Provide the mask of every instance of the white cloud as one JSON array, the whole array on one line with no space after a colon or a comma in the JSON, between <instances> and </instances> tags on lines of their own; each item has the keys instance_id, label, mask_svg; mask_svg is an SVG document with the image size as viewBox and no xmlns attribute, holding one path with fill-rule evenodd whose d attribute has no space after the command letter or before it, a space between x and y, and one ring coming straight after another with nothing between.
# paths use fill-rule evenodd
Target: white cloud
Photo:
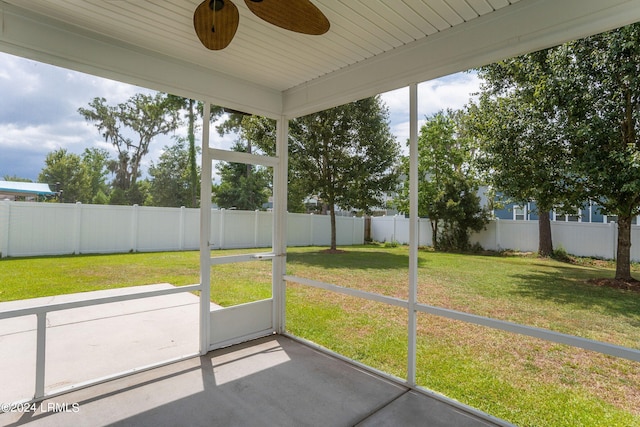
<instances>
[{"instance_id":1,"label":"white cloud","mask_svg":"<svg viewBox=\"0 0 640 427\"><path fill-rule=\"evenodd\" d=\"M454 110L462 108L472 98L474 93L478 92L480 81L475 73L458 73L453 75L419 84L418 89L418 129L425 122L425 118L441 110L450 108ZM390 110L392 132L397 138L403 149L409 137L409 87L381 94L383 100Z\"/></svg>"},{"instance_id":2,"label":"white cloud","mask_svg":"<svg viewBox=\"0 0 640 427\"><path fill-rule=\"evenodd\" d=\"M52 150L63 148L78 154L91 147L105 148L115 155L115 149L103 139L93 124L87 123L77 111L79 107L85 107L96 97L104 97L110 105L125 101L136 93L155 93L150 90L0 53L0 146L0 177L10 174L35 180L43 166L46 155ZM467 103L472 93L477 91L479 83L476 75L472 73L461 73L419 84L419 118L422 124L425 117L445 108L458 109ZM391 130L403 146L409 135L409 94L408 87L380 95L390 110ZM164 147L174 143L170 134L153 140L150 152L143 165L145 169L160 156ZM217 148L229 149L237 139L237 135L226 135L219 137L213 124L210 145ZM186 129L180 128L175 134L186 135ZM197 142L200 146L200 135L196 132Z\"/></svg>"}]
</instances>

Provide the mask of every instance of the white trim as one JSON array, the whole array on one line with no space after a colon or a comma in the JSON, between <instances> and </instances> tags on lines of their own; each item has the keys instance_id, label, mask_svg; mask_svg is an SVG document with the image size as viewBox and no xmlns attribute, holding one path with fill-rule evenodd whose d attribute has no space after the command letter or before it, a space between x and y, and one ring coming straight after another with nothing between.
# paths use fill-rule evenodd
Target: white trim
<instances>
[{"instance_id":1,"label":"white trim","mask_svg":"<svg viewBox=\"0 0 640 427\"><path fill-rule=\"evenodd\" d=\"M640 0L523 0L465 23L367 59L283 92L283 112L289 116L296 117L410 85L414 82L423 82L473 68L500 60L549 47L635 22L640 20ZM541 29L539 22L543 22L547 25Z\"/></svg>"},{"instance_id":2,"label":"white trim","mask_svg":"<svg viewBox=\"0 0 640 427\"><path fill-rule=\"evenodd\" d=\"M419 240L418 227L418 161L419 157L418 146L418 95L417 84L415 83L410 86L410 153L409 157L410 167L409 178L410 190L409 198L410 202L409 235L410 244L409 255L408 307L408 345L407 368L407 380L409 384L416 385L417 329L417 314L416 310L418 278L418 244Z\"/></svg>"},{"instance_id":3,"label":"white trim","mask_svg":"<svg viewBox=\"0 0 640 427\"><path fill-rule=\"evenodd\" d=\"M257 253L255 254L245 254L225 256L215 257L211 257L209 261L209 266L218 265L234 263L254 261L259 260L263 260L272 259L278 256L274 253Z\"/></svg>"},{"instance_id":4,"label":"white trim","mask_svg":"<svg viewBox=\"0 0 640 427\"><path fill-rule=\"evenodd\" d=\"M288 138L289 122L287 117L281 116L276 123L276 155L279 161L273 172L274 197L272 235L272 252L277 256L272 265L272 297L274 301L273 308L273 325L276 332L284 333L286 326L286 284L284 278L286 273L287 227L288 214L287 210L288 176ZM311 222L314 217L310 216Z\"/></svg>"},{"instance_id":5,"label":"white trim","mask_svg":"<svg viewBox=\"0 0 640 427\"><path fill-rule=\"evenodd\" d=\"M389 381L449 405L463 411L488 421L496 425L506 427L515 427L513 424L485 413L473 407L469 406L423 387L412 385L400 378L357 361L335 352L303 338L287 333L283 333L282 335L297 342L307 346L317 351L330 356L354 366L366 372L376 375Z\"/></svg>"},{"instance_id":6,"label":"white trim","mask_svg":"<svg viewBox=\"0 0 640 427\"><path fill-rule=\"evenodd\" d=\"M409 305L408 301L393 297L373 293L352 288L344 287L310 279L287 275L283 276L285 281L327 290L346 295L383 303L408 309Z\"/></svg>"},{"instance_id":7,"label":"white trim","mask_svg":"<svg viewBox=\"0 0 640 427\"><path fill-rule=\"evenodd\" d=\"M210 156L210 103L204 103L203 113L201 175L200 218L200 243L199 247L200 273L200 284L201 288L200 299L200 318L199 322L200 334L199 350L201 355L207 354L210 346L210 330L211 326L210 317L210 302L211 270L210 266L211 210L212 184L212 160Z\"/></svg>"},{"instance_id":8,"label":"white trim","mask_svg":"<svg viewBox=\"0 0 640 427\"><path fill-rule=\"evenodd\" d=\"M282 109L282 97L279 91L190 63L182 61L77 27L62 23L56 20L0 1L0 11L4 29L0 34L0 51L90 74L210 103L249 113L276 118Z\"/></svg>"},{"instance_id":9,"label":"white trim","mask_svg":"<svg viewBox=\"0 0 640 427\"><path fill-rule=\"evenodd\" d=\"M192 291L202 289L200 285L189 285L157 290L130 293L126 294L52 304L42 304L18 309L8 310L0 312L0 320L32 315L37 315L36 344L36 365L34 397L31 401L37 401L74 390L80 387L86 387L135 373L146 368L137 368L117 374L73 385L51 393L45 393L46 361L46 338L47 314L51 312L118 302L141 299ZM167 362L160 362L160 364L150 365L149 369L167 364Z\"/></svg>"},{"instance_id":10,"label":"white trim","mask_svg":"<svg viewBox=\"0 0 640 427\"><path fill-rule=\"evenodd\" d=\"M589 350L604 354L640 362L640 350L583 338L553 331L519 324L434 306L419 303L415 305L417 311L446 318L505 331ZM285 280L300 284L332 291L343 294L409 309L409 301L351 288L348 288L293 276L285 276Z\"/></svg>"},{"instance_id":11,"label":"white trim","mask_svg":"<svg viewBox=\"0 0 640 427\"><path fill-rule=\"evenodd\" d=\"M209 148L210 156L212 160L220 160L228 162L256 165L271 167L277 167L278 163L278 158L247 153L234 151Z\"/></svg>"}]
</instances>

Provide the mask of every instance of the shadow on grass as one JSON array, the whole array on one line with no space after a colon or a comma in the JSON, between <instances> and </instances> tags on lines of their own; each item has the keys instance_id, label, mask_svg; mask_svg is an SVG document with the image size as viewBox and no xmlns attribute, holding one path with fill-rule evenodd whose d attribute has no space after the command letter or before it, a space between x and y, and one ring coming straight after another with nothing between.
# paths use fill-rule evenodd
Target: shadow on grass
<instances>
[{"instance_id":1,"label":"shadow on grass","mask_svg":"<svg viewBox=\"0 0 640 427\"><path fill-rule=\"evenodd\" d=\"M520 283L511 293L518 295L563 304L572 305L585 309L597 309L608 314L622 316L635 319L635 323L640 327L640 295L631 292L609 288L598 287L585 283L589 276L581 277L561 278L558 274L551 271L512 275ZM572 268L568 266L554 266L554 269L566 269L569 274Z\"/></svg>"},{"instance_id":2,"label":"shadow on grass","mask_svg":"<svg viewBox=\"0 0 640 427\"><path fill-rule=\"evenodd\" d=\"M347 250L342 253L327 253L320 250L311 252L291 253L287 253L287 263L296 264L318 267L322 267L326 269L361 269L366 270L371 269L390 270L394 269L403 270L408 270L409 262L408 254L398 253L391 253L387 251L373 251ZM419 259L419 267L424 266L425 262L423 259Z\"/></svg>"}]
</instances>

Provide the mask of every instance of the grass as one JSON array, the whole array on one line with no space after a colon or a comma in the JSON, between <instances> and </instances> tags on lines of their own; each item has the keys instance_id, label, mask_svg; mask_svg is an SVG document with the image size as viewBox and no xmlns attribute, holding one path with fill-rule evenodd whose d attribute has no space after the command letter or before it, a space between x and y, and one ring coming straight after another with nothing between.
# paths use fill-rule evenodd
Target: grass
<instances>
[{"instance_id":1,"label":"grass","mask_svg":"<svg viewBox=\"0 0 640 427\"><path fill-rule=\"evenodd\" d=\"M418 320L418 354L417 379L419 384L521 426L640 426L640 364L590 352L420 313ZM419 302L550 329L635 348L640 348L640 293L594 286L587 283L588 279L613 275L613 265L599 262L568 263L523 256L460 255L421 251L419 255ZM289 331L375 368L406 379L407 341L406 310L311 288L290 284L287 291L287 327ZM198 254L194 252L0 259L0 301L116 287L166 282L182 285L198 282ZM290 248L286 273L401 298L407 298L408 251L406 247L368 246L346 248L343 254L326 254L319 248ZM212 267L212 300L225 306L271 297L271 262L257 262ZM212 251L214 256L248 251Z\"/></svg>"}]
</instances>

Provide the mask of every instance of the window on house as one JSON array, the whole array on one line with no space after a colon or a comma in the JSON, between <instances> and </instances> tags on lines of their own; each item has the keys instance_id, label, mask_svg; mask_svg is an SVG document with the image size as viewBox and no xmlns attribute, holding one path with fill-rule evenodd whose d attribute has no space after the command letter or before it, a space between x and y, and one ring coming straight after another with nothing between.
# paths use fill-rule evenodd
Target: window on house
<instances>
[{"instance_id":1,"label":"window on house","mask_svg":"<svg viewBox=\"0 0 640 427\"><path fill-rule=\"evenodd\" d=\"M555 221L566 222L581 222L581 211L579 208L575 208L575 214L573 213L560 213L555 210L554 211L554 219Z\"/></svg>"},{"instance_id":2,"label":"window on house","mask_svg":"<svg viewBox=\"0 0 640 427\"><path fill-rule=\"evenodd\" d=\"M570 214L566 215L567 221L570 222L581 222L581 210L578 208L575 209L575 214Z\"/></svg>"},{"instance_id":3,"label":"window on house","mask_svg":"<svg viewBox=\"0 0 640 427\"><path fill-rule=\"evenodd\" d=\"M618 216L612 215L605 215L604 217L604 221L605 223L618 222ZM633 218L632 216L631 224L633 225L637 225L639 224L638 219L639 218L638 216L634 216Z\"/></svg>"},{"instance_id":4,"label":"window on house","mask_svg":"<svg viewBox=\"0 0 640 427\"><path fill-rule=\"evenodd\" d=\"M526 220L527 218L527 210L525 206L514 206L513 209L513 216L514 220Z\"/></svg>"}]
</instances>

